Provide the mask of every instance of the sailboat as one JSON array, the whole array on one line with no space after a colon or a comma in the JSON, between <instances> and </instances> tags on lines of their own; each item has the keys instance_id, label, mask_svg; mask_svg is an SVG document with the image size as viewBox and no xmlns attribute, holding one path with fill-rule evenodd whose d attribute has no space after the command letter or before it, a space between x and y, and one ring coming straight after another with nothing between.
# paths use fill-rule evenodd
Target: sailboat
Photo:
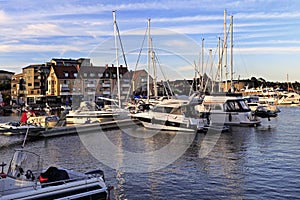
<instances>
[{"instance_id":1,"label":"sailboat","mask_svg":"<svg viewBox=\"0 0 300 200\"><path fill-rule=\"evenodd\" d=\"M251 111L242 95L234 92L233 83L233 22L233 18L231 15L230 22L230 83L230 88L225 93L212 93L209 95L205 95L202 104L197 106L197 110L202 113L208 112L210 115L210 120L212 124L236 125L239 126L258 126L261 122ZM225 52L225 67L227 64L227 48L226 13L226 9L224 12L224 42L222 56ZM220 65L222 62L219 54L219 64L218 68L221 69ZM227 77L226 79L225 86L227 90ZM220 72L221 76L222 76L222 72ZM220 78L222 81L222 77ZM220 48L220 41L219 46ZM212 86L212 92L213 88Z\"/></svg>"},{"instance_id":2,"label":"sailboat","mask_svg":"<svg viewBox=\"0 0 300 200\"><path fill-rule=\"evenodd\" d=\"M206 118L200 118L200 113L197 113L194 107L200 103L194 100L193 96L189 99L165 99L156 103L151 105L148 109L131 114L131 117L137 119L142 123L144 127L152 129L174 131L194 132L203 130L208 125ZM148 19L148 68L147 91L147 98L144 103L148 106L150 103L150 66L151 60L154 61L153 55L152 44L152 40L150 32L150 19ZM154 72L154 95L157 96L156 78L156 74Z\"/></svg>"}]
</instances>

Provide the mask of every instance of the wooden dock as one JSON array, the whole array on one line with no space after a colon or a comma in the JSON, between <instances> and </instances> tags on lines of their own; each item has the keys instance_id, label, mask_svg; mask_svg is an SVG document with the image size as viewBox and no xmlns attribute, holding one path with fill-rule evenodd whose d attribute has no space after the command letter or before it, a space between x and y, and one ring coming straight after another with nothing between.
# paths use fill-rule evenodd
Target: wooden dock
<instances>
[{"instance_id":1,"label":"wooden dock","mask_svg":"<svg viewBox=\"0 0 300 200\"><path fill-rule=\"evenodd\" d=\"M120 129L120 128L134 126L139 125L142 123L138 120L134 119L123 119L125 120L120 120L112 121L97 123L86 124L69 126L55 127L55 128L43 131L40 132L39 137L50 137L66 135L72 134L83 133L87 133L101 130L105 130Z\"/></svg>"}]
</instances>

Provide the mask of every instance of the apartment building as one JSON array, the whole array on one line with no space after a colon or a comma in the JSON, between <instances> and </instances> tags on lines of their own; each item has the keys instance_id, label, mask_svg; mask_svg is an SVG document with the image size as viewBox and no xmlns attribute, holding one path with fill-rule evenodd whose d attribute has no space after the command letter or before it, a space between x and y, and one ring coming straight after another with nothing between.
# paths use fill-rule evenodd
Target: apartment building
<instances>
[{"instance_id":1,"label":"apartment building","mask_svg":"<svg viewBox=\"0 0 300 200\"><path fill-rule=\"evenodd\" d=\"M45 103L46 101L45 94L46 88L47 90L46 80L49 73L49 68L50 67L45 64L38 64L34 65L30 65L22 69L23 70L22 72L25 85L25 89L26 99L27 104Z\"/></svg>"},{"instance_id":2,"label":"apartment building","mask_svg":"<svg viewBox=\"0 0 300 200\"><path fill-rule=\"evenodd\" d=\"M26 101L26 93L25 82L23 77L23 73L19 73L12 76L11 81L11 100L12 104L24 105Z\"/></svg>"}]
</instances>

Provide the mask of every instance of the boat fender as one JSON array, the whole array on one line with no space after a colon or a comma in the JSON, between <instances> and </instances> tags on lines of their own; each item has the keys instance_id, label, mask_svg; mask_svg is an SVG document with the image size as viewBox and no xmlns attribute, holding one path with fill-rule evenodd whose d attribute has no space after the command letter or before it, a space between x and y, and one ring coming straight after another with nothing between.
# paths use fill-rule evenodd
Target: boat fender
<instances>
[{"instance_id":1,"label":"boat fender","mask_svg":"<svg viewBox=\"0 0 300 200\"><path fill-rule=\"evenodd\" d=\"M254 121L255 119L255 113L251 112L249 112L247 116L250 121Z\"/></svg>"},{"instance_id":2,"label":"boat fender","mask_svg":"<svg viewBox=\"0 0 300 200\"><path fill-rule=\"evenodd\" d=\"M154 124L155 118L153 117L152 116L151 123Z\"/></svg>"},{"instance_id":3,"label":"boat fender","mask_svg":"<svg viewBox=\"0 0 300 200\"><path fill-rule=\"evenodd\" d=\"M229 122L233 121L232 120L232 115L233 114L229 113Z\"/></svg>"},{"instance_id":4,"label":"boat fender","mask_svg":"<svg viewBox=\"0 0 300 200\"><path fill-rule=\"evenodd\" d=\"M110 197L110 191L114 189L114 187L109 185L107 189L108 193L107 198L107 200L111 200Z\"/></svg>"}]
</instances>

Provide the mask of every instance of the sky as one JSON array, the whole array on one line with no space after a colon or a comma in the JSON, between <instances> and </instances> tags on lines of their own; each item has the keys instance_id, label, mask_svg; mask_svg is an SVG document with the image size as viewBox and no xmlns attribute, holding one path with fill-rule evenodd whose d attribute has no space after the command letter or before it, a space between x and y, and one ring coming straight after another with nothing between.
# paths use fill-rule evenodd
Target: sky
<instances>
[{"instance_id":1,"label":"sky","mask_svg":"<svg viewBox=\"0 0 300 200\"><path fill-rule=\"evenodd\" d=\"M217 79L221 79L217 71L219 56L218 38L223 44L224 38L224 10L227 11L226 29L228 41L227 68L222 67L223 72L222 79L229 78L230 54L230 36L229 32L230 16L233 16L233 79L247 79L252 77L263 78L269 81L300 81L300 0L242 0L238 1L220 0L182 0L166 1L146 0L142 1L134 0L125 1L115 0L88 0L84 1L76 0L71 1L63 0L46 0L42 1L34 0L0 0L0 68L17 73L21 72L23 67L33 64L39 64L47 62L54 58L91 58L92 63L99 66L117 64L112 10L116 11L116 20L129 69L135 70L144 68L148 70L148 46L152 48L155 53L155 65L160 73L159 78L172 79L191 79L197 74L205 72ZM117 46L119 58L118 62L124 65L119 41ZM150 44L148 38L148 19L150 19L150 34L152 39ZM225 65L225 55L221 64Z\"/></svg>"}]
</instances>

